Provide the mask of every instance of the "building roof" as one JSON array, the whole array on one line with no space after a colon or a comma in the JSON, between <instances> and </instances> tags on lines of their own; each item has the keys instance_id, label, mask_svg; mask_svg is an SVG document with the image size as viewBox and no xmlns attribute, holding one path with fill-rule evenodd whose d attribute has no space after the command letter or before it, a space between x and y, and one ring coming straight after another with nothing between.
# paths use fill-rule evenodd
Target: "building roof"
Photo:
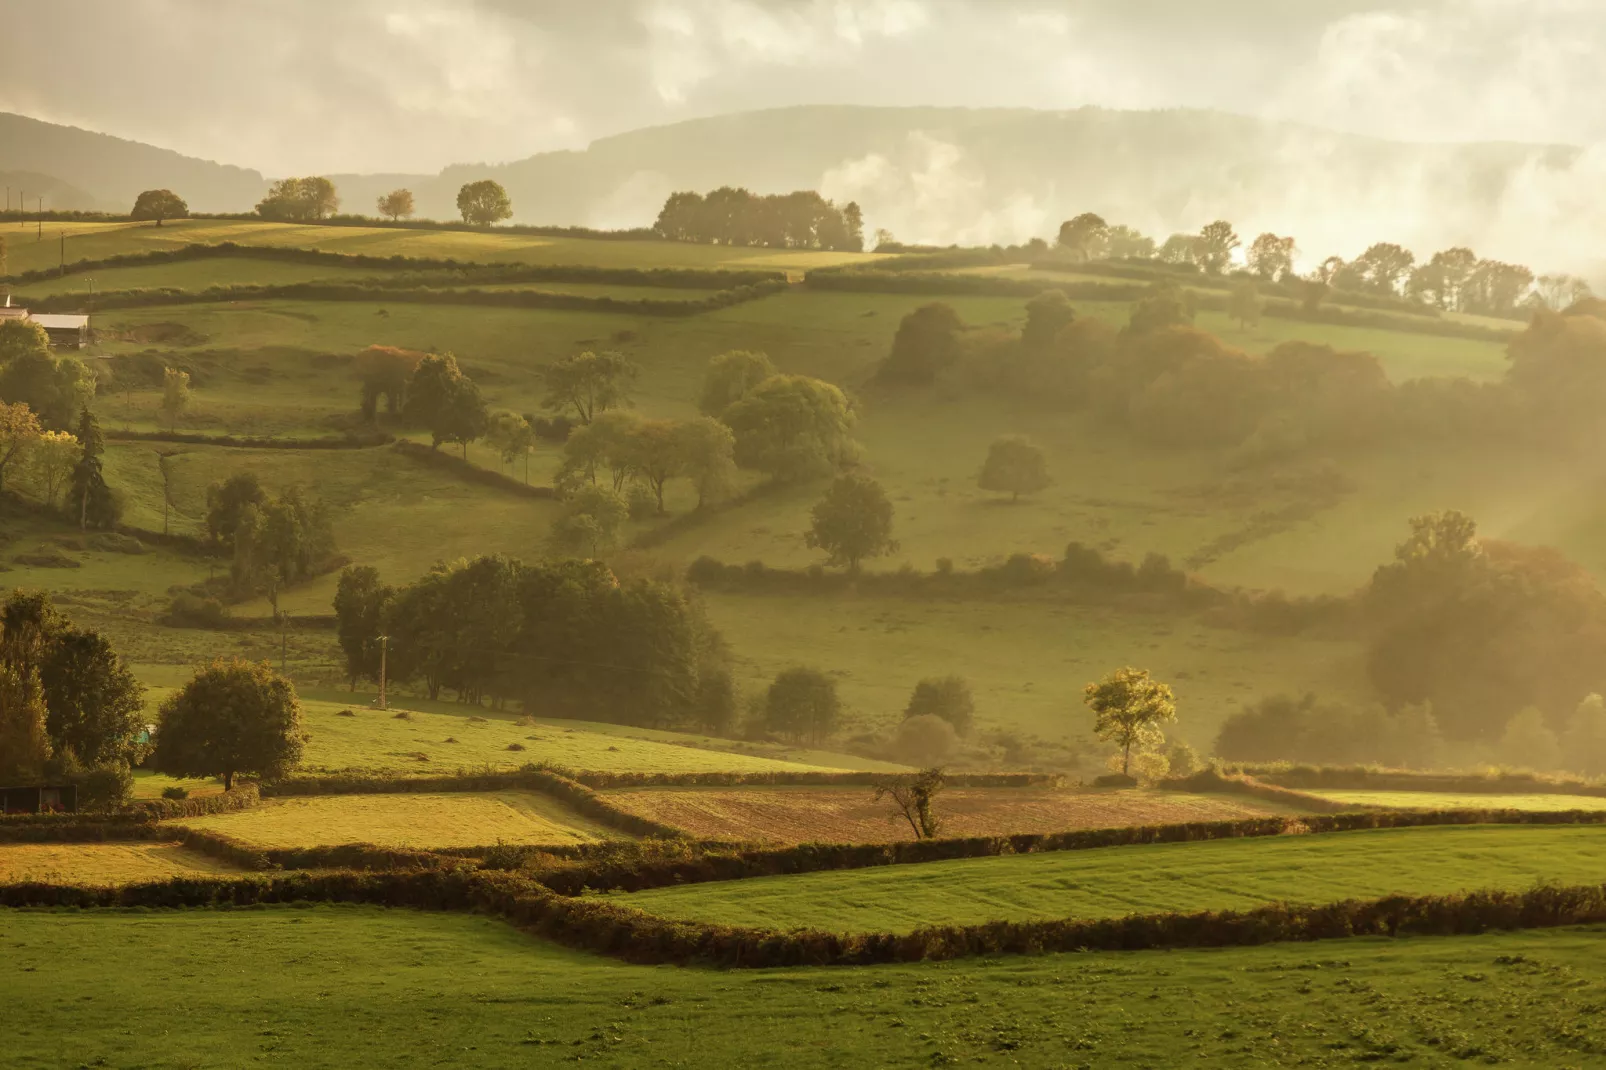
<instances>
[{"instance_id":1,"label":"building roof","mask_svg":"<svg viewBox=\"0 0 1606 1070\"><path fill-rule=\"evenodd\" d=\"M21 319L25 320L29 318L28 310L25 308L9 306L0 307L0 319Z\"/></svg>"},{"instance_id":2,"label":"building roof","mask_svg":"<svg viewBox=\"0 0 1606 1070\"><path fill-rule=\"evenodd\" d=\"M87 326L89 321L88 315L82 314L35 314L29 317L31 321L48 330L81 329Z\"/></svg>"}]
</instances>

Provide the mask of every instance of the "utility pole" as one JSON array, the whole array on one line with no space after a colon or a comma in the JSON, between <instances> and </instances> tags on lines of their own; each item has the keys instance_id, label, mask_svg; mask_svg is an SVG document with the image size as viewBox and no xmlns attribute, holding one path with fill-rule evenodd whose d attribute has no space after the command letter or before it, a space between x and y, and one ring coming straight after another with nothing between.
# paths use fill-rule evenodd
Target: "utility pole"
<instances>
[{"instance_id":1,"label":"utility pole","mask_svg":"<svg viewBox=\"0 0 1606 1070\"><path fill-rule=\"evenodd\" d=\"M381 644L381 661L379 679L379 708L383 710L388 709L387 701L386 682L388 635L383 635L379 637Z\"/></svg>"}]
</instances>

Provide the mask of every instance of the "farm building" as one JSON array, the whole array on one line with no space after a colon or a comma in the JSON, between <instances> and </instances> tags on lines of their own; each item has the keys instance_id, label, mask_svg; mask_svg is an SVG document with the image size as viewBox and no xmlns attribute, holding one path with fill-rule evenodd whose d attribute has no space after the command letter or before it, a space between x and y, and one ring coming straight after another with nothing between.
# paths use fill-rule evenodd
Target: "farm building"
<instances>
[{"instance_id":1,"label":"farm building","mask_svg":"<svg viewBox=\"0 0 1606 1070\"><path fill-rule=\"evenodd\" d=\"M8 787L0 787L0 813L10 814L21 813L72 812L76 810L76 786L70 785L39 785Z\"/></svg>"},{"instance_id":2,"label":"farm building","mask_svg":"<svg viewBox=\"0 0 1606 1070\"><path fill-rule=\"evenodd\" d=\"M89 327L89 318L87 314L31 314L28 309L12 305L8 294L4 307L0 307L0 320L17 319L37 324L45 330L52 346L82 348L88 344L90 336Z\"/></svg>"}]
</instances>

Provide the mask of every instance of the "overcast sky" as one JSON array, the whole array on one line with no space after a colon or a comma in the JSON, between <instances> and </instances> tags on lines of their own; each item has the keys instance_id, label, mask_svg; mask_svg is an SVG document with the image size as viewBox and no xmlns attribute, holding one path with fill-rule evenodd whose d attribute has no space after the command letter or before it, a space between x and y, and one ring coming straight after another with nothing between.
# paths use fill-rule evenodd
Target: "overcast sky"
<instances>
[{"instance_id":1,"label":"overcast sky","mask_svg":"<svg viewBox=\"0 0 1606 1070\"><path fill-rule=\"evenodd\" d=\"M119 135L266 172L434 171L451 162L500 162L551 149L581 147L597 136L696 116L798 103L1001 105L1047 108L1204 106L1406 139L1594 142L1606 139L1606 0L901 0L0 0L6 43L0 59L0 109Z\"/></svg>"}]
</instances>

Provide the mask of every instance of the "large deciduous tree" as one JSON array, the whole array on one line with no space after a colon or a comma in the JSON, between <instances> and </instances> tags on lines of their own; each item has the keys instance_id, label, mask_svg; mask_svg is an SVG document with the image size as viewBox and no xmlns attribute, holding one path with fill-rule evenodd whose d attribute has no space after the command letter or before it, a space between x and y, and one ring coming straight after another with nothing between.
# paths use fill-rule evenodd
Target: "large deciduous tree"
<instances>
[{"instance_id":1,"label":"large deciduous tree","mask_svg":"<svg viewBox=\"0 0 1606 1070\"><path fill-rule=\"evenodd\" d=\"M47 731L58 754L70 752L81 762L91 767L137 760L136 742L144 726L144 691L125 663L102 634L67 626L51 635L39 673L47 712Z\"/></svg>"},{"instance_id":2,"label":"large deciduous tree","mask_svg":"<svg viewBox=\"0 0 1606 1070\"><path fill-rule=\"evenodd\" d=\"M8 472L15 471L14 466L21 467L40 438L41 431L37 418L27 405L22 403L6 403L0 400L0 490L4 490L4 480Z\"/></svg>"},{"instance_id":3,"label":"large deciduous tree","mask_svg":"<svg viewBox=\"0 0 1606 1070\"><path fill-rule=\"evenodd\" d=\"M260 507L268 501L268 496L255 472L239 472L223 481L211 484L207 491L207 506L206 522L208 537L214 546L232 553L235 543L235 535L249 507Z\"/></svg>"},{"instance_id":4,"label":"large deciduous tree","mask_svg":"<svg viewBox=\"0 0 1606 1070\"><path fill-rule=\"evenodd\" d=\"M938 375L957 362L960 354L960 341L965 329L956 311L947 303L933 302L913 310L903 318L895 335L890 352L878 367L877 378L883 382L920 385L932 383Z\"/></svg>"},{"instance_id":5,"label":"large deciduous tree","mask_svg":"<svg viewBox=\"0 0 1606 1070\"><path fill-rule=\"evenodd\" d=\"M380 215L394 222L404 218L410 218L415 212L413 192L404 188L400 188L377 197L376 207Z\"/></svg>"},{"instance_id":6,"label":"large deciduous tree","mask_svg":"<svg viewBox=\"0 0 1606 1070\"><path fill-rule=\"evenodd\" d=\"M698 497L698 508L724 500L730 495L736 484L736 468L734 460L735 438L730 429L711 416L702 416L678 425L675 438L680 461L680 471L694 484Z\"/></svg>"},{"instance_id":7,"label":"large deciduous tree","mask_svg":"<svg viewBox=\"0 0 1606 1070\"><path fill-rule=\"evenodd\" d=\"M992 443L978 478L980 489L998 492L1010 493L1013 501L1017 501L1022 493L1031 494L1043 489L1050 484L1044 451L1023 435L1007 435L999 438Z\"/></svg>"},{"instance_id":8,"label":"large deciduous tree","mask_svg":"<svg viewBox=\"0 0 1606 1070\"><path fill-rule=\"evenodd\" d=\"M699 411L707 416L718 418L732 405L744 397L761 382L776 374L776 369L766 354L760 352L730 351L712 358L706 371L699 399Z\"/></svg>"},{"instance_id":9,"label":"large deciduous tree","mask_svg":"<svg viewBox=\"0 0 1606 1070\"><path fill-rule=\"evenodd\" d=\"M1265 281L1278 281L1292 276L1295 250L1295 239L1268 232L1260 235L1252 242L1246 253L1246 260L1249 270Z\"/></svg>"},{"instance_id":10,"label":"large deciduous tree","mask_svg":"<svg viewBox=\"0 0 1606 1070\"><path fill-rule=\"evenodd\" d=\"M848 473L837 477L825 496L813 508L811 526L805 537L808 547L826 550L830 565L842 565L856 573L863 559L897 551L898 543L891 538L893 507L879 483L863 475Z\"/></svg>"},{"instance_id":11,"label":"large deciduous tree","mask_svg":"<svg viewBox=\"0 0 1606 1070\"><path fill-rule=\"evenodd\" d=\"M541 370L546 393L542 405L552 412L565 412L573 409L580 424L590 424L600 413L629 403L632 386L640 369L620 354L611 352L596 353L588 351L556 361Z\"/></svg>"},{"instance_id":12,"label":"large deciduous tree","mask_svg":"<svg viewBox=\"0 0 1606 1070\"><path fill-rule=\"evenodd\" d=\"M270 779L288 774L299 764L303 751L302 709L292 683L263 663L219 659L199 670L189 682L160 706L154 761L159 772L178 777L222 777L227 791L238 774Z\"/></svg>"},{"instance_id":13,"label":"large deciduous tree","mask_svg":"<svg viewBox=\"0 0 1606 1070\"><path fill-rule=\"evenodd\" d=\"M1105 220L1095 213L1086 212L1062 223L1057 236L1058 244L1082 261L1098 259L1106 255L1109 237L1109 227Z\"/></svg>"},{"instance_id":14,"label":"large deciduous tree","mask_svg":"<svg viewBox=\"0 0 1606 1070\"><path fill-rule=\"evenodd\" d=\"M466 459L468 443L478 438L485 432L489 418L485 403L476 384L462 373L454 356L449 353L428 355L419 362L408 384L403 414L408 421L430 431L433 449L443 442L459 443Z\"/></svg>"},{"instance_id":15,"label":"large deciduous tree","mask_svg":"<svg viewBox=\"0 0 1606 1070\"><path fill-rule=\"evenodd\" d=\"M816 668L796 667L780 672L766 691L763 709L764 725L769 730L799 742L806 741L817 744L833 732L842 711L834 679Z\"/></svg>"},{"instance_id":16,"label":"large deciduous tree","mask_svg":"<svg viewBox=\"0 0 1606 1070\"><path fill-rule=\"evenodd\" d=\"M1240 241L1231 224L1224 220L1218 220L1204 226L1197 237L1194 252L1195 259L1206 272L1219 275L1229 265L1234 250L1239 247Z\"/></svg>"},{"instance_id":17,"label":"large deciduous tree","mask_svg":"<svg viewBox=\"0 0 1606 1070\"><path fill-rule=\"evenodd\" d=\"M838 387L824 381L796 375L776 375L765 380L725 411L723 421L735 435L735 459L739 465L766 473L781 483L823 473L853 460L858 449L850 434L855 418L850 401Z\"/></svg>"},{"instance_id":18,"label":"large deciduous tree","mask_svg":"<svg viewBox=\"0 0 1606 1070\"><path fill-rule=\"evenodd\" d=\"M381 644L386 610L395 593L394 589L382 583L378 570L370 566L349 566L341 571L333 604L337 622L337 638L344 657L349 686L354 690L358 679L378 679L380 670Z\"/></svg>"},{"instance_id":19,"label":"large deciduous tree","mask_svg":"<svg viewBox=\"0 0 1606 1070\"><path fill-rule=\"evenodd\" d=\"M170 189L155 189L141 192L137 197L131 213L131 219L138 221L154 221L159 228L165 220L185 218L189 213L187 203Z\"/></svg>"},{"instance_id":20,"label":"large deciduous tree","mask_svg":"<svg viewBox=\"0 0 1606 1070\"><path fill-rule=\"evenodd\" d=\"M334 551L334 541L327 511L322 503L308 501L293 487L278 498L243 508L234 533L234 556L231 568L231 577L238 593L267 595L276 617L280 593L287 587L312 576Z\"/></svg>"},{"instance_id":21,"label":"large deciduous tree","mask_svg":"<svg viewBox=\"0 0 1606 1070\"><path fill-rule=\"evenodd\" d=\"M456 203L463 220L469 224L487 226L512 217L512 207L506 190L494 180L484 179L464 184L458 192Z\"/></svg>"},{"instance_id":22,"label":"large deciduous tree","mask_svg":"<svg viewBox=\"0 0 1606 1070\"><path fill-rule=\"evenodd\" d=\"M961 736L968 735L972 727L975 707L971 689L965 678L955 675L933 677L920 680L914 689L904 712L905 719L923 716L935 716L945 721Z\"/></svg>"},{"instance_id":23,"label":"large deciduous tree","mask_svg":"<svg viewBox=\"0 0 1606 1070\"><path fill-rule=\"evenodd\" d=\"M1088 684L1084 690L1084 701L1095 716L1094 733L1101 740L1114 743L1121 748L1121 773L1128 776L1133 751L1151 750L1164 741L1159 725L1176 721L1176 705L1170 686L1151 679L1147 670L1127 667L1110 672L1102 681Z\"/></svg>"}]
</instances>

